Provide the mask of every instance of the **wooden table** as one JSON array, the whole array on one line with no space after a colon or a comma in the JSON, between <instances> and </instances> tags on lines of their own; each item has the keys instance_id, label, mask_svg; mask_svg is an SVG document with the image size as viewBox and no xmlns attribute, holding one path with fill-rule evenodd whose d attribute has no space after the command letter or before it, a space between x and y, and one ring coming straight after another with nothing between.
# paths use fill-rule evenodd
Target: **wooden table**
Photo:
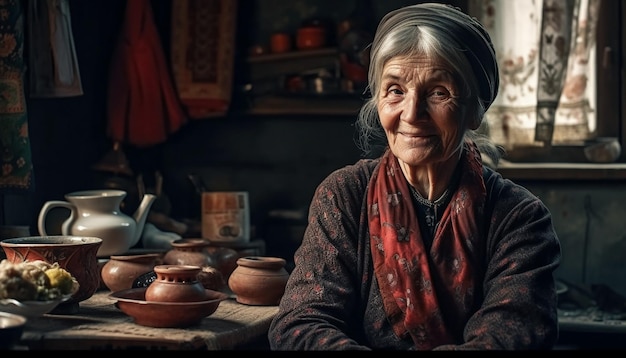
<instances>
[{"instance_id":1,"label":"wooden table","mask_svg":"<svg viewBox=\"0 0 626 358\"><path fill-rule=\"evenodd\" d=\"M117 349L162 350L189 350L193 349L212 350L223 350L246 349L259 342L266 342L266 336L271 321L278 310L278 306L249 306L238 303L232 298L222 301L216 311L196 325L184 328L153 328L135 324L132 319L114 306L115 300L109 297L110 291L99 291L87 300L80 302L79 312L71 315L46 314L41 317L29 320L22 336L20 347L31 350L76 349L100 350Z\"/></svg>"}]
</instances>

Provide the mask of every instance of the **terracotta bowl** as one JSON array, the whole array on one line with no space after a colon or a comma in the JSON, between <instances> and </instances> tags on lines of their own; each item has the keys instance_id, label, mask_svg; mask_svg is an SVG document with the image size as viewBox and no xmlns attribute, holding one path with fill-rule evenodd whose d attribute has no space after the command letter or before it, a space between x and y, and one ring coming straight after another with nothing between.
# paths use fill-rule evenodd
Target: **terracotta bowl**
<instances>
[{"instance_id":1,"label":"terracotta bowl","mask_svg":"<svg viewBox=\"0 0 626 358\"><path fill-rule=\"evenodd\" d=\"M59 266L67 271L75 277L80 286L78 290L72 297L55 308L55 313L74 313L78 311L78 303L91 297L100 286L100 273L96 253L102 242L102 239L95 237L69 236L57 235L59 236L36 236L7 239L1 241L0 245L5 252L9 262L16 263L28 261L42 260L51 264L58 262Z\"/></svg>"},{"instance_id":2,"label":"terracotta bowl","mask_svg":"<svg viewBox=\"0 0 626 358\"><path fill-rule=\"evenodd\" d=\"M20 340L23 333L24 327L27 321L26 317L19 315L11 313L5 312L0 312L0 350L5 350L10 349L17 345Z\"/></svg>"},{"instance_id":3,"label":"terracotta bowl","mask_svg":"<svg viewBox=\"0 0 626 358\"><path fill-rule=\"evenodd\" d=\"M109 297L116 300L115 306L126 314L132 317L137 325L162 328L185 327L199 323L204 318L214 313L217 309L221 301L227 299L228 295L221 292L210 290L206 290L207 300L195 302L168 302L146 301L145 297L146 288L135 288L111 293Z\"/></svg>"}]
</instances>

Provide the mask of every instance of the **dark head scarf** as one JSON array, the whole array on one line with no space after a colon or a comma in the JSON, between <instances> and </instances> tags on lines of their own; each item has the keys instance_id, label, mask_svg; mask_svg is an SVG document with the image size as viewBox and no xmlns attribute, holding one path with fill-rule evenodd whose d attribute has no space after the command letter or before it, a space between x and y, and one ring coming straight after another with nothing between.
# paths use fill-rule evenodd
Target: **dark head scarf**
<instances>
[{"instance_id":1,"label":"dark head scarf","mask_svg":"<svg viewBox=\"0 0 626 358\"><path fill-rule=\"evenodd\" d=\"M471 65L479 86L479 95L486 111L494 100L498 92L499 82L498 68L494 48L489 35L483 26L474 18L464 13L458 8L449 5L436 3L425 3L404 7L390 12L381 19L374 43L386 37L389 32L400 26L425 26L430 27L441 33L446 33L452 38L457 40L457 48L463 51L467 59ZM387 31L381 31L384 27Z\"/></svg>"}]
</instances>

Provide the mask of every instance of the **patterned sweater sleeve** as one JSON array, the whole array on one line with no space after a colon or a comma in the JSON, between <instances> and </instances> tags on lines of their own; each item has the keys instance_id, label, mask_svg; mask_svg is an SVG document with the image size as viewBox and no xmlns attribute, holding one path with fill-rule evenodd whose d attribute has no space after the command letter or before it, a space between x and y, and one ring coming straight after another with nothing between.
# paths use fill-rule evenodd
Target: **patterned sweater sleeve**
<instances>
[{"instance_id":1,"label":"patterned sweater sleeve","mask_svg":"<svg viewBox=\"0 0 626 358\"><path fill-rule=\"evenodd\" d=\"M363 262L359 257L363 255L363 249L357 240L364 192L367 179L362 171L356 170L353 165L336 171L327 177L318 187L310 204L308 222L302 242L294 256L295 267L291 273L278 312L271 325L268 335L271 350L364 350L369 348L357 343L362 325L351 320L363 314L359 310L359 295L362 289L362 279L361 275Z\"/></svg>"},{"instance_id":2,"label":"patterned sweater sleeve","mask_svg":"<svg viewBox=\"0 0 626 358\"><path fill-rule=\"evenodd\" d=\"M496 173L489 178L494 182L487 182L489 202L488 209L490 220L487 236L487 255L486 270L482 288L484 297L483 302L467 323L464 332L464 343L456 346L450 345L437 347L441 349L551 349L558 337L557 299L553 273L560 263L561 255L561 247L552 222L551 213L541 200L526 189L503 178Z\"/></svg>"}]
</instances>

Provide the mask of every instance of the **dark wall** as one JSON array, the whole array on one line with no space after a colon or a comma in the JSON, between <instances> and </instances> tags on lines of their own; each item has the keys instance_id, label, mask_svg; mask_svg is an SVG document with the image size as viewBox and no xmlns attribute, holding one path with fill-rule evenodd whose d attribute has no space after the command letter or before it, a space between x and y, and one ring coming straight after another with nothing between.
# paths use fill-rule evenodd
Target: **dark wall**
<instances>
[{"instance_id":1,"label":"dark wall","mask_svg":"<svg viewBox=\"0 0 626 358\"><path fill-rule=\"evenodd\" d=\"M299 209L308 205L316 185L331 171L358 159L359 154L352 140L353 133L352 118L334 117L323 119L307 116L265 117L234 117L193 122L170 140L163 152L163 164L166 169L168 191L182 193L171 198L177 211L192 216L200 211L193 209L193 195L190 191L187 174L197 174L201 176L210 190L250 190L251 204L255 210L253 219L263 212L274 209Z\"/></svg>"},{"instance_id":2,"label":"dark wall","mask_svg":"<svg viewBox=\"0 0 626 358\"><path fill-rule=\"evenodd\" d=\"M352 117L339 117L321 118L309 116L293 116L265 117L230 114L223 117L192 120L165 143L148 149L142 149L125 146L124 150L136 173L144 173L149 184L155 169L164 173L164 188L172 203L172 216L180 218L198 216L197 199L188 179L188 174L198 174L205 180L209 190L249 190L255 223L262 220L266 211L275 208L300 209L307 205L316 184L333 169L355 160L359 155L352 141ZM105 134L108 67L124 13L125 0L82 1L70 0L71 18L84 95L71 98L41 99L28 98L28 120L34 168L34 193L8 194L3 197L4 225L31 225L32 230L36 230L37 213L45 201L63 199L64 193L98 187L102 177L91 168L111 149L112 144ZM243 20L239 21L237 63L244 62L247 46L256 40L247 38L250 28L245 16L249 16L249 12L241 12ZM158 26L164 38L163 45L167 52L168 20L168 1L153 1L153 7Z\"/></svg>"},{"instance_id":3,"label":"dark wall","mask_svg":"<svg viewBox=\"0 0 626 358\"><path fill-rule=\"evenodd\" d=\"M123 147L135 173L144 175L147 186L151 185L156 169L164 174L164 192L171 203L171 216L178 219L199 217L199 198L187 176L196 175L204 179L208 190L245 190L250 192L251 220L259 235L263 235L267 212L274 209L305 210L318 183L333 170L357 160L360 155L353 142L353 116L314 116L310 115L250 116L237 110L238 90L245 81L245 62L250 45L261 44L276 30L294 31L302 21L314 17L338 21L348 16L355 7L357 0L347 2L303 0L286 2L275 0L240 0L237 31L233 103L230 113L222 117L192 120L164 144L145 149ZM103 187L103 175L91 169L113 146L106 134L106 108L109 65L125 10L125 0L98 0L92 1L70 0L71 18L84 95L72 98L42 99L27 98L28 119L34 168L34 193L3 195L3 225L30 225L32 233L36 234L36 220L40 209L47 200L62 200L64 194L74 191ZM165 53L169 48L169 1L152 1L156 23L162 37ZM377 19L389 10L415 1L396 0L387 2L371 2Z\"/></svg>"},{"instance_id":4,"label":"dark wall","mask_svg":"<svg viewBox=\"0 0 626 358\"><path fill-rule=\"evenodd\" d=\"M109 144L104 134L106 93L106 86L108 75L108 66L125 2L121 0L110 1L70 1L72 28L79 65L84 95L70 98L40 99L29 98L26 88L29 132L34 170L33 193L8 194L3 197L3 224L14 225L30 225L35 228L36 216L44 201L54 199L62 199L64 193L83 188L92 180L90 166L97 161Z\"/></svg>"}]
</instances>

